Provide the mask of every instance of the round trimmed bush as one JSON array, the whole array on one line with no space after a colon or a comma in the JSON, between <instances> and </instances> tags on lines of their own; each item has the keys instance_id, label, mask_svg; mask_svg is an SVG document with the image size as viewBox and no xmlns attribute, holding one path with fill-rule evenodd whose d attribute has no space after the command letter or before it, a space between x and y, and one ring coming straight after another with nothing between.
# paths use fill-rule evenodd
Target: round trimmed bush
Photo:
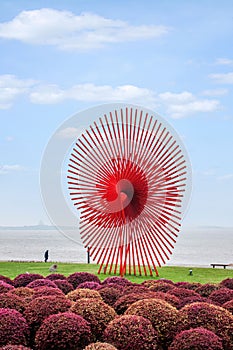
<instances>
[{"instance_id":1,"label":"round trimmed bush","mask_svg":"<svg viewBox=\"0 0 233 350\"><path fill-rule=\"evenodd\" d=\"M158 280L146 280L141 283L141 285L143 285L149 288L151 286L155 284L164 283L168 283L175 286L175 283L172 281L168 279L162 278Z\"/></svg>"},{"instance_id":2,"label":"round trimmed bush","mask_svg":"<svg viewBox=\"0 0 233 350\"><path fill-rule=\"evenodd\" d=\"M228 288L221 288L217 290L212 292L209 297L209 300L213 303L217 305L222 305L228 301L232 300L233 298L233 290L232 290Z\"/></svg>"},{"instance_id":3,"label":"round trimmed bush","mask_svg":"<svg viewBox=\"0 0 233 350\"><path fill-rule=\"evenodd\" d=\"M67 312L49 316L43 323L37 332L35 338L36 350L44 350L51 349L62 350L66 349L73 350L81 350L88 344L92 341L91 332L88 322L81 317L70 312Z\"/></svg>"},{"instance_id":4,"label":"round trimmed bush","mask_svg":"<svg viewBox=\"0 0 233 350\"><path fill-rule=\"evenodd\" d=\"M122 350L130 350L134 349L141 350L154 350L159 349L158 342L158 338L157 334L149 320L141 316L133 315L123 315L113 320L106 328L104 332L104 340L112 344L118 348Z\"/></svg>"},{"instance_id":5,"label":"round trimmed bush","mask_svg":"<svg viewBox=\"0 0 233 350\"><path fill-rule=\"evenodd\" d=\"M223 304L222 307L226 309L233 314L233 299Z\"/></svg>"},{"instance_id":6,"label":"round trimmed bush","mask_svg":"<svg viewBox=\"0 0 233 350\"><path fill-rule=\"evenodd\" d=\"M122 294L119 290L113 287L109 287L107 286L98 290L104 302L109 305L113 307L116 301Z\"/></svg>"},{"instance_id":7,"label":"round trimmed bush","mask_svg":"<svg viewBox=\"0 0 233 350\"><path fill-rule=\"evenodd\" d=\"M24 287L28 285L31 282L37 279L43 279L43 276L39 274L27 273L23 273L25 274L21 274L15 277L14 281L13 279L14 285L16 287Z\"/></svg>"},{"instance_id":8,"label":"round trimmed bush","mask_svg":"<svg viewBox=\"0 0 233 350\"><path fill-rule=\"evenodd\" d=\"M201 283L197 283L193 282L181 281L183 282L176 282L175 285L177 287L182 288L180 287L192 290L196 290L197 288L201 286Z\"/></svg>"},{"instance_id":9,"label":"round trimmed bush","mask_svg":"<svg viewBox=\"0 0 233 350\"><path fill-rule=\"evenodd\" d=\"M49 287L45 286L40 286L42 287L38 287L34 288L34 293L32 298L34 299L43 296L55 295L63 297L66 295L58 288Z\"/></svg>"},{"instance_id":10,"label":"round trimmed bush","mask_svg":"<svg viewBox=\"0 0 233 350\"><path fill-rule=\"evenodd\" d=\"M102 298L99 292L95 290L85 289L76 289L68 293L66 297L70 300L72 301L76 301L83 298L92 298L102 300Z\"/></svg>"},{"instance_id":11,"label":"round trimmed bush","mask_svg":"<svg viewBox=\"0 0 233 350\"><path fill-rule=\"evenodd\" d=\"M134 283L136 284L128 285L130 286L125 286L122 291L122 292L124 295L127 294L135 293L139 294L140 293L144 293L149 292L149 288L145 287L146 286L141 285Z\"/></svg>"},{"instance_id":12,"label":"round trimmed bush","mask_svg":"<svg viewBox=\"0 0 233 350\"><path fill-rule=\"evenodd\" d=\"M175 287L167 293L170 293L168 294L174 295L180 299L191 297L195 297L194 296L198 297L199 295L199 294L192 290L184 288L179 287Z\"/></svg>"},{"instance_id":13,"label":"round trimmed bush","mask_svg":"<svg viewBox=\"0 0 233 350\"><path fill-rule=\"evenodd\" d=\"M15 288L12 286L12 285L0 280L0 294L5 293Z\"/></svg>"},{"instance_id":14,"label":"round trimmed bush","mask_svg":"<svg viewBox=\"0 0 233 350\"><path fill-rule=\"evenodd\" d=\"M15 310L6 308L1 308L0 311L0 345L7 345L8 343L15 344L26 345L28 344L29 332L29 328L25 319L22 315L22 314Z\"/></svg>"},{"instance_id":15,"label":"round trimmed bush","mask_svg":"<svg viewBox=\"0 0 233 350\"><path fill-rule=\"evenodd\" d=\"M132 285L132 282L123 277L115 276L110 276L112 277L107 277L102 283L102 285L111 284L116 284L120 286L128 286Z\"/></svg>"},{"instance_id":16,"label":"round trimmed bush","mask_svg":"<svg viewBox=\"0 0 233 350\"><path fill-rule=\"evenodd\" d=\"M116 313L113 308L108 305L102 301L97 299L90 299L80 299L71 307L71 311L81 316L90 323L91 329L93 334L95 338L94 340L102 340L102 335L104 330L109 322L113 320L116 316Z\"/></svg>"},{"instance_id":17,"label":"round trimmed bush","mask_svg":"<svg viewBox=\"0 0 233 350\"><path fill-rule=\"evenodd\" d=\"M177 332L177 326L179 319L179 315L178 310L165 301L157 299L143 299L145 300L140 300L131 305L126 311L125 314L130 315L136 315L144 317L150 320L154 328L158 333L159 340L163 346L167 346L172 340Z\"/></svg>"},{"instance_id":18,"label":"round trimmed bush","mask_svg":"<svg viewBox=\"0 0 233 350\"><path fill-rule=\"evenodd\" d=\"M37 279L31 282L27 285L28 288L32 288L33 289L39 287L44 287L57 288L57 286L54 282L47 279L47 280L43 278L44 279Z\"/></svg>"},{"instance_id":19,"label":"round trimmed bush","mask_svg":"<svg viewBox=\"0 0 233 350\"><path fill-rule=\"evenodd\" d=\"M14 309L21 313L24 311L26 304L23 298L13 294L9 293L2 293L4 294L0 294L0 308L5 308Z\"/></svg>"},{"instance_id":20,"label":"round trimmed bush","mask_svg":"<svg viewBox=\"0 0 233 350\"><path fill-rule=\"evenodd\" d=\"M63 274L57 273L51 273L51 274L45 277L45 279L48 279L52 281L57 280L66 280L66 278Z\"/></svg>"},{"instance_id":21,"label":"round trimmed bush","mask_svg":"<svg viewBox=\"0 0 233 350\"><path fill-rule=\"evenodd\" d=\"M25 309L24 314L25 317L29 325L33 331L37 330L45 318L46 318L52 314L55 314L60 312L64 312L68 311L71 305L71 304L70 300L66 299L65 297L55 296L45 296L43 297L39 297L35 299L34 299L29 303Z\"/></svg>"},{"instance_id":22,"label":"round trimmed bush","mask_svg":"<svg viewBox=\"0 0 233 350\"><path fill-rule=\"evenodd\" d=\"M115 303L114 306L114 308L119 315L124 314L124 313L128 308L131 305L137 301L145 299L155 298L155 292L149 292L149 291L146 293L142 293L136 294L138 293L133 293L121 296Z\"/></svg>"},{"instance_id":23,"label":"round trimmed bush","mask_svg":"<svg viewBox=\"0 0 233 350\"><path fill-rule=\"evenodd\" d=\"M97 290L97 288L98 290L101 286L102 285L96 282L87 281L87 282L80 283L78 286L78 288L91 289Z\"/></svg>"},{"instance_id":24,"label":"round trimmed bush","mask_svg":"<svg viewBox=\"0 0 233 350\"><path fill-rule=\"evenodd\" d=\"M208 284L204 284L197 288L195 291L202 296L207 298L212 292L219 289L219 286L217 284L213 284L207 283Z\"/></svg>"},{"instance_id":25,"label":"round trimmed bush","mask_svg":"<svg viewBox=\"0 0 233 350\"><path fill-rule=\"evenodd\" d=\"M223 280L220 282L220 287L223 287L228 288L233 290L233 278L227 278Z\"/></svg>"},{"instance_id":26,"label":"round trimmed bush","mask_svg":"<svg viewBox=\"0 0 233 350\"><path fill-rule=\"evenodd\" d=\"M95 275L90 273L84 272L77 272L72 274L67 277L67 281L72 284L74 289L76 289L78 285L84 282L88 282L87 281L91 282L95 282L101 284L100 279Z\"/></svg>"},{"instance_id":27,"label":"round trimmed bush","mask_svg":"<svg viewBox=\"0 0 233 350\"><path fill-rule=\"evenodd\" d=\"M213 332L201 327L189 330L183 331L176 336L168 350L205 350L203 349L210 350L223 350L223 347L221 339L214 333Z\"/></svg>"},{"instance_id":28,"label":"round trimmed bush","mask_svg":"<svg viewBox=\"0 0 233 350\"><path fill-rule=\"evenodd\" d=\"M212 331L222 339L224 348L225 350L233 349L233 315L228 311L222 307L207 303L201 302L198 302L184 306L179 312L180 316L180 328L178 329L184 330L192 328L202 327Z\"/></svg>"},{"instance_id":29,"label":"round trimmed bush","mask_svg":"<svg viewBox=\"0 0 233 350\"><path fill-rule=\"evenodd\" d=\"M29 302L31 300L34 294L34 290L30 288L26 287L17 287L19 288L15 288L9 291L8 294L20 296L19 297L25 298L23 299L27 302Z\"/></svg>"},{"instance_id":30,"label":"round trimmed bush","mask_svg":"<svg viewBox=\"0 0 233 350\"><path fill-rule=\"evenodd\" d=\"M32 350L31 348L23 346L24 345L14 345L10 344L2 347L0 347L1 350Z\"/></svg>"},{"instance_id":31,"label":"round trimmed bush","mask_svg":"<svg viewBox=\"0 0 233 350\"><path fill-rule=\"evenodd\" d=\"M162 282L160 283L152 284L149 288L149 290L159 292L167 292L173 289L174 287L175 289L174 285L171 284L166 282Z\"/></svg>"},{"instance_id":32,"label":"round trimmed bush","mask_svg":"<svg viewBox=\"0 0 233 350\"><path fill-rule=\"evenodd\" d=\"M186 298L180 299L179 303L177 307L179 309L183 308L186 305L191 304L195 302L206 302L206 298L203 297L199 295L195 296L187 297Z\"/></svg>"},{"instance_id":33,"label":"round trimmed bush","mask_svg":"<svg viewBox=\"0 0 233 350\"><path fill-rule=\"evenodd\" d=\"M13 285L14 285L14 283L10 278L6 276L0 275L0 280L8 284Z\"/></svg>"},{"instance_id":34,"label":"round trimmed bush","mask_svg":"<svg viewBox=\"0 0 233 350\"><path fill-rule=\"evenodd\" d=\"M95 342L97 343L92 343L85 347L84 350L117 350L117 348L110 344L105 342L104 343L102 342Z\"/></svg>"},{"instance_id":35,"label":"round trimmed bush","mask_svg":"<svg viewBox=\"0 0 233 350\"><path fill-rule=\"evenodd\" d=\"M69 292L73 290L73 285L66 280L62 279L57 279L59 280L53 280L53 281L56 285L64 294L68 294Z\"/></svg>"}]
</instances>

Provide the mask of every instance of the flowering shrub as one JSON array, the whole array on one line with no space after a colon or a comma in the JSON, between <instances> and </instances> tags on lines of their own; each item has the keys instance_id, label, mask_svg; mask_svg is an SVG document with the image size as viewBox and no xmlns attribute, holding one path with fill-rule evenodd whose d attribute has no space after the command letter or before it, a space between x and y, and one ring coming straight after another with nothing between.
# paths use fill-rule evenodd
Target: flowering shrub
<instances>
[{"instance_id":1,"label":"flowering shrub","mask_svg":"<svg viewBox=\"0 0 233 350\"><path fill-rule=\"evenodd\" d=\"M60 279L58 280L66 280L66 278L63 274L57 273L51 273L51 274L45 277L45 279L48 279L52 281Z\"/></svg>"},{"instance_id":2,"label":"flowering shrub","mask_svg":"<svg viewBox=\"0 0 233 350\"><path fill-rule=\"evenodd\" d=\"M88 281L81 283L78 285L78 288L92 289L96 290L100 288L101 286L101 284L96 282Z\"/></svg>"},{"instance_id":3,"label":"flowering shrub","mask_svg":"<svg viewBox=\"0 0 233 350\"><path fill-rule=\"evenodd\" d=\"M81 317L70 312L66 312L52 315L45 320L39 329L36 334L35 340L36 350L44 350L51 349L62 350L66 349L73 350L82 350L85 346L91 342L91 331L88 322Z\"/></svg>"},{"instance_id":4,"label":"flowering shrub","mask_svg":"<svg viewBox=\"0 0 233 350\"><path fill-rule=\"evenodd\" d=\"M77 272L72 274L67 277L67 281L73 285L74 289L77 288L78 285L84 282L90 281L99 283L99 284L101 283L99 278L95 275L90 273L84 272Z\"/></svg>"},{"instance_id":5,"label":"flowering shrub","mask_svg":"<svg viewBox=\"0 0 233 350\"><path fill-rule=\"evenodd\" d=\"M124 314L124 313L128 308L128 307L134 303L139 300L148 299L155 297L157 295L153 292L149 292L149 291L146 293L138 293L140 294L135 293L127 294L122 296L115 302L114 307L114 308L119 315Z\"/></svg>"},{"instance_id":6,"label":"flowering shrub","mask_svg":"<svg viewBox=\"0 0 233 350\"><path fill-rule=\"evenodd\" d=\"M172 306L165 301L157 299L146 299L144 300L140 300L131 305L126 311L125 314L142 316L150 320L153 326L158 333L159 341L164 345L162 346L167 346L171 341L174 337L177 332L177 326L179 318L179 314L177 309Z\"/></svg>"},{"instance_id":7,"label":"flowering shrub","mask_svg":"<svg viewBox=\"0 0 233 350\"><path fill-rule=\"evenodd\" d=\"M207 283L208 284L204 284L197 288L195 291L199 294L204 297L208 297L212 292L219 289L219 286L215 284L211 284Z\"/></svg>"},{"instance_id":8,"label":"flowering shrub","mask_svg":"<svg viewBox=\"0 0 233 350\"><path fill-rule=\"evenodd\" d=\"M224 304L224 303L233 299L233 290L232 290L228 288L219 288L221 289L212 292L209 297L209 300L213 303L220 306Z\"/></svg>"},{"instance_id":9,"label":"flowering shrub","mask_svg":"<svg viewBox=\"0 0 233 350\"><path fill-rule=\"evenodd\" d=\"M26 302L31 300L33 296L34 292L34 290L30 288L26 287L17 287L19 288L15 288L9 291L8 294L12 295L16 295L22 297Z\"/></svg>"},{"instance_id":10,"label":"flowering shrub","mask_svg":"<svg viewBox=\"0 0 233 350\"><path fill-rule=\"evenodd\" d=\"M46 296L42 297L39 297L35 299L32 300L27 306L24 312L24 315L28 323L33 331L34 331L39 328L43 320L52 314L56 314L56 313L68 311L71 305L71 302L64 297L56 296Z\"/></svg>"},{"instance_id":11,"label":"flowering shrub","mask_svg":"<svg viewBox=\"0 0 233 350\"><path fill-rule=\"evenodd\" d=\"M109 305L113 307L116 301L122 294L119 290L113 287L107 287L107 286L98 290L104 302Z\"/></svg>"},{"instance_id":12,"label":"flowering shrub","mask_svg":"<svg viewBox=\"0 0 233 350\"><path fill-rule=\"evenodd\" d=\"M22 314L15 310L6 308L2 308L1 310L0 308L0 345L5 345L9 343L14 344L16 344L27 345L29 334L29 329L25 319L22 315Z\"/></svg>"},{"instance_id":13,"label":"flowering shrub","mask_svg":"<svg viewBox=\"0 0 233 350\"><path fill-rule=\"evenodd\" d=\"M66 294L73 290L73 285L66 280L62 279L57 279L59 280L53 280L53 281L60 290L65 294Z\"/></svg>"},{"instance_id":14,"label":"flowering shrub","mask_svg":"<svg viewBox=\"0 0 233 350\"><path fill-rule=\"evenodd\" d=\"M12 285L0 280L0 294L3 293L5 293L12 289L14 289L14 287Z\"/></svg>"},{"instance_id":15,"label":"flowering shrub","mask_svg":"<svg viewBox=\"0 0 233 350\"><path fill-rule=\"evenodd\" d=\"M100 342L95 342L97 343L92 343L85 347L84 350L117 350L117 348L110 344L105 342L106 343Z\"/></svg>"},{"instance_id":16,"label":"flowering shrub","mask_svg":"<svg viewBox=\"0 0 233 350\"><path fill-rule=\"evenodd\" d=\"M229 278L222 280L220 283L220 287L225 287L231 289L233 289L233 278Z\"/></svg>"},{"instance_id":17,"label":"flowering shrub","mask_svg":"<svg viewBox=\"0 0 233 350\"><path fill-rule=\"evenodd\" d=\"M31 348L23 346L24 345L14 345L10 344L2 347L0 347L0 350L32 350Z\"/></svg>"},{"instance_id":18,"label":"flowering shrub","mask_svg":"<svg viewBox=\"0 0 233 350\"><path fill-rule=\"evenodd\" d=\"M187 305L179 311L180 315L180 326L181 330L193 328L202 327L212 331L222 339L225 350L233 349L233 316L230 312L223 308L212 304L201 302L197 302L192 304Z\"/></svg>"},{"instance_id":19,"label":"flowering shrub","mask_svg":"<svg viewBox=\"0 0 233 350\"><path fill-rule=\"evenodd\" d=\"M149 288L149 290L154 291L167 292L173 289L174 287L175 286L171 284L166 282L160 282L162 283L158 283L152 284Z\"/></svg>"},{"instance_id":20,"label":"flowering shrub","mask_svg":"<svg viewBox=\"0 0 233 350\"><path fill-rule=\"evenodd\" d=\"M157 334L149 320L141 316L131 315L125 315L115 319L109 323L104 332L104 340L112 344L118 348L122 350L130 350L134 349L141 350L154 350L159 349L158 342L158 338Z\"/></svg>"},{"instance_id":21,"label":"flowering shrub","mask_svg":"<svg viewBox=\"0 0 233 350\"><path fill-rule=\"evenodd\" d=\"M223 304L222 307L226 309L233 314L233 299Z\"/></svg>"},{"instance_id":22,"label":"flowering shrub","mask_svg":"<svg viewBox=\"0 0 233 350\"><path fill-rule=\"evenodd\" d=\"M202 285L200 283L196 283L192 282L183 281L181 282L176 282L175 285L176 287L189 289L191 290L195 290L200 286Z\"/></svg>"},{"instance_id":23,"label":"flowering shrub","mask_svg":"<svg viewBox=\"0 0 233 350\"><path fill-rule=\"evenodd\" d=\"M145 286L149 288L151 286L155 284L164 283L168 283L175 286L175 283L172 281L171 280L162 278L163 279L155 280L146 280L141 283L141 285Z\"/></svg>"},{"instance_id":24,"label":"flowering shrub","mask_svg":"<svg viewBox=\"0 0 233 350\"><path fill-rule=\"evenodd\" d=\"M173 289L168 292L169 294L174 295L180 299L186 298L189 297L194 297L194 296L198 297L199 295L199 294L192 290L191 290L184 288L178 287L174 287Z\"/></svg>"},{"instance_id":25,"label":"flowering shrub","mask_svg":"<svg viewBox=\"0 0 233 350\"><path fill-rule=\"evenodd\" d=\"M35 288L44 286L53 288L57 288L56 284L54 282L47 279L47 280L43 278L44 279L38 279L31 282L26 286L29 288L33 288L33 289Z\"/></svg>"},{"instance_id":26,"label":"flowering shrub","mask_svg":"<svg viewBox=\"0 0 233 350\"><path fill-rule=\"evenodd\" d=\"M45 286L40 286L42 287L38 287L34 288L34 293L32 298L34 299L39 297L44 296L52 295L63 296L64 298L64 293L58 288L49 287Z\"/></svg>"},{"instance_id":27,"label":"flowering shrub","mask_svg":"<svg viewBox=\"0 0 233 350\"><path fill-rule=\"evenodd\" d=\"M102 298L99 292L95 290L85 289L75 289L67 294L67 298L72 301L76 301L83 298L92 298L102 300Z\"/></svg>"},{"instance_id":28,"label":"flowering shrub","mask_svg":"<svg viewBox=\"0 0 233 350\"><path fill-rule=\"evenodd\" d=\"M0 276L0 281L2 281L8 284L13 285L14 285L14 282L8 277L1 275Z\"/></svg>"},{"instance_id":29,"label":"flowering shrub","mask_svg":"<svg viewBox=\"0 0 233 350\"><path fill-rule=\"evenodd\" d=\"M19 274L21 275L16 276L13 282L15 287L24 287L28 285L31 282L37 279L43 279L43 276L39 274L25 273L23 274Z\"/></svg>"},{"instance_id":30,"label":"flowering shrub","mask_svg":"<svg viewBox=\"0 0 233 350\"><path fill-rule=\"evenodd\" d=\"M170 347L169 346L169 350L204 350L202 349L210 350L223 350L221 339L215 334L213 332L203 328L199 327L199 328L192 329L184 331L178 334L173 341Z\"/></svg>"},{"instance_id":31,"label":"flowering shrub","mask_svg":"<svg viewBox=\"0 0 233 350\"><path fill-rule=\"evenodd\" d=\"M206 302L206 298L203 297L199 295L195 296L192 296L181 299L180 300L178 305L177 308L180 309L183 307L188 304L191 304L195 302Z\"/></svg>"},{"instance_id":32,"label":"flowering shrub","mask_svg":"<svg viewBox=\"0 0 233 350\"><path fill-rule=\"evenodd\" d=\"M140 293L144 293L149 291L149 288L146 287L142 285L138 284L131 284L133 285L125 286L122 290L122 292L125 296L125 294L137 293L138 294Z\"/></svg>"},{"instance_id":33,"label":"flowering shrub","mask_svg":"<svg viewBox=\"0 0 233 350\"><path fill-rule=\"evenodd\" d=\"M112 284L116 284L122 286L127 286L132 285L132 282L131 282L125 278L117 276L110 276L112 277L107 277L102 283L102 285L105 285L110 283Z\"/></svg>"},{"instance_id":34,"label":"flowering shrub","mask_svg":"<svg viewBox=\"0 0 233 350\"><path fill-rule=\"evenodd\" d=\"M23 298L9 293L2 293L4 294L0 294L0 308L8 308L17 310L17 311L22 313L24 311L25 307L25 302Z\"/></svg>"},{"instance_id":35,"label":"flowering shrub","mask_svg":"<svg viewBox=\"0 0 233 350\"><path fill-rule=\"evenodd\" d=\"M92 333L96 339L94 340L102 340L102 334L108 323L113 320L117 316L113 308L106 304L102 301L97 299L90 299L80 299L71 307L71 311L81 316L90 323L90 328L91 326Z\"/></svg>"}]
</instances>

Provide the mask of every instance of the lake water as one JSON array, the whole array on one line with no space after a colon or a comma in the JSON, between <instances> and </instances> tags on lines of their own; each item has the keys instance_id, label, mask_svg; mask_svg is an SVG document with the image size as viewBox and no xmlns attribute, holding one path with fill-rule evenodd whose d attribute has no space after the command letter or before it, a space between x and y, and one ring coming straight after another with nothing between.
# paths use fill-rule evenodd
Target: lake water
<instances>
[{"instance_id":1,"label":"lake water","mask_svg":"<svg viewBox=\"0 0 233 350\"><path fill-rule=\"evenodd\" d=\"M49 249L49 261L76 262L82 263L87 262L87 254L80 240L76 238L77 234L74 232L68 238L56 230L0 230L0 260L31 261L43 261L44 251ZM171 258L167 265L202 266L210 266L211 263L220 263L233 264L233 228L205 228L187 229L182 229L177 241Z\"/></svg>"}]
</instances>

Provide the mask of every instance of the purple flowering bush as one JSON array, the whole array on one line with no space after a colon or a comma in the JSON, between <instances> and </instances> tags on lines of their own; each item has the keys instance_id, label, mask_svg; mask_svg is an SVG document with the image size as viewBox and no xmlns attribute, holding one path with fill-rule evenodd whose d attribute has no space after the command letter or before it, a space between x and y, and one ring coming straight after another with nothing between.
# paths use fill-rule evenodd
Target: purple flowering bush
<instances>
[{"instance_id":1,"label":"purple flowering bush","mask_svg":"<svg viewBox=\"0 0 233 350\"><path fill-rule=\"evenodd\" d=\"M15 288L12 286L12 285L5 282L1 280L0 281L0 294L5 293L13 289Z\"/></svg>"},{"instance_id":2,"label":"purple flowering bush","mask_svg":"<svg viewBox=\"0 0 233 350\"><path fill-rule=\"evenodd\" d=\"M99 284L101 283L99 278L95 275L90 273L84 272L77 272L72 274L67 277L67 281L72 284L74 289L77 288L78 285L84 282L90 281L99 283Z\"/></svg>"},{"instance_id":3,"label":"purple flowering bush","mask_svg":"<svg viewBox=\"0 0 233 350\"><path fill-rule=\"evenodd\" d=\"M9 295L16 295L23 298L26 302L28 302L32 299L34 294L34 290L30 288L26 287L18 287L13 289L8 292Z\"/></svg>"},{"instance_id":4,"label":"purple flowering bush","mask_svg":"<svg viewBox=\"0 0 233 350\"><path fill-rule=\"evenodd\" d=\"M58 280L66 280L66 278L63 274L57 273L51 273L51 274L45 277L45 279L48 279L52 281L60 279Z\"/></svg>"},{"instance_id":5,"label":"purple flowering bush","mask_svg":"<svg viewBox=\"0 0 233 350\"><path fill-rule=\"evenodd\" d=\"M207 298L212 292L219 289L220 288L219 285L215 284L207 283L208 284L204 284L197 288L196 289L195 291L202 296Z\"/></svg>"},{"instance_id":6,"label":"purple flowering bush","mask_svg":"<svg viewBox=\"0 0 233 350\"><path fill-rule=\"evenodd\" d=\"M52 315L46 319L38 330L35 337L35 344L37 350L46 350L51 349L62 350L66 349L73 350L81 350L88 344L92 341L91 331L88 322L81 317L77 315L70 312L66 312L62 313L59 313L55 315Z\"/></svg>"},{"instance_id":7,"label":"purple flowering bush","mask_svg":"<svg viewBox=\"0 0 233 350\"><path fill-rule=\"evenodd\" d=\"M221 338L223 342L223 346L225 350L233 349L233 315L228 311L222 307L207 303L203 302L197 302L185 306L179 311L180 319L180 329L184 330L192 328L202 327L207 329L213 332Z\"/></svg>"},{"instance_id":8,"label":"purple flowering bush","mask_svg":"<svg viewBox=\"0 0 233 350\"><path fill-rule=\"evenodd\" d=\"M100 288L101 286L101 284L97 282L89 281L85 281L87 282L80 283L77 288L92 289L96 290Z\"/></svg>"},{"instance_id":9,"label":"purple flowering bush","mask_svg":"<svg viewBox=\"0 0 233 350\"><path fill-rule=\"evenodd\" d=\"M52 281L42 278L44 279L37 279L31 282L27 285L28 288L32 288L33 289L39 287L43 287L41 286L46 287L57 288L56 284Z\"/></svg>"},{"instance_id":10,"label":"purple flowering bush","mask_svg":"<svg viewBox=\"0 0 233 350\"><path fill-rule=\"evenodd\" d=\"M123 295L115 302L114 307L114 308L119 315L124 314L124 313L128 308L131 305L137 301L145 299L149 299L155 297L157 293L153 292L149 292L149 291L146 293L134 293Z\"/></svg>"},{"instance_id":11,"label":"purple flowering bush","mask_svg":"<svg viewBox=\"0 0 233 350\"><path fill-rule=\"evenodd\" d=\"M229 301L233 299L233 290L228 288L224 288L224 287L219 289L215 291L214 291L210 294L209 299L213 304L220 305L220 306Z\"/></svg>"},{"instance_id":12,"label":"purple flowering bush","mask_svg":"<svg viewBox=\"0 0 233 350\"><path fill-rule=\"evenodd\" d=\"M104 330L109 322L113 320L116 316L116 313L113 308L108 305L102 301L97 299L84 298L79 300L69 309L76 314L82 316L85 320L89 322L93 334L95 338L94 340L102 340L102 335Z\"/></svg>"},{"instance_id":13,"label":"purple flowering bush","mask_svg":"<svg viewBox=\"0 0 233 350\"><path fill-rule=\"evenodd\" d=\"M7 293L0 294L0 308L8 308L17 310L17 311L22 313L24 311L26 304L23 298L16 295L10 294L9 292Z\"/></svg>"},{"instance_id":14,"label":"purple flowering bush","mask_svg":"<svg viewBox=\"0 0 233 350\"><path fill-rule=\"evenodd\" d=\"M150 321L142 316L132 315L124 315L114 319L114 320L109 323L104 332L104 340L112 344L117 348L123 350L130 350L134 349L141 350L155 350L159 349L158 336Z\"/></svg>"},{"instance_id":15,"label":"purple flowering bush","mask_svg":"<svg viewBox=\"0 0 233 350\"><path fill-rule=\"evenodd\" d=\"M227 278L223 280L220 282L220 287L223 287L228 288L233 290L233 278Z\"/></svg>"},{"instance_id":16,"label":"purple flowering bush","mask_svg":"<svg viewBox=\"0 0 233 350\"><path fill-rule=\"evenodd\" d=\"M233 299L223 304L222 307L226 309L233 314Z\"/></svg>"},{"instance_id":17,"label":"purple flowering bush","mask_svg":"<svg viewBox=\"0 0 233 350\"><path fill-rule=\"evenodd\" d=\"M0 350L32 350L31 348L23 346L24 345L16 345L8 344L10 345L6 345L2 347L0 347Z\"/></svg>"},{"instance_id":18,"label":"purple flowering bush","mask_svg":"<svg viewBox=\"0 0 233 350\"><path fill-rule=\"evenodd\" d=\"M182 299L181 298L177 307L179 309L183 308L186 305L191 304L195 302L206 302L206 298L203 297L199 295L195 296L186 297Z\"/></svg>"},{"instance_id":19,"label":"purple flowering bush","mask_svg":"<svg viewBox=\"0 0 233 350\"><path fill-rule=\"evenodd\" d=\"M168 294L174 295L180 299L186 298L189 297L194 297L194 296L198 297L199 295L199 294L192 290L180 287L175 287L167 293L170 293Z\"/></svg>"},{"instance_id":20,"label":"purple flowering bush","mask_svg":"<svg viewBox=\"0 0 233 350\"><path fill-rule=\"evenodd\" d=\"M176 336L169 348L169 350L205 350L203 349L210 350L223 350L223 347L221 339L215 334L211 331L201 327L197 328L183 331Z\"/></svg>"},{"instance_id":21,"label":"purple flowering bush","mask_svg":"<svg viewBox=\"0 0 233 350\"><path fill-rule=\"evenodd\" d=\"M25 319L20 312L16 311L16 310L5 308L1 308L0 311L0 345L6 345L9 343L13 344L28 345L29 332L29 328Z\"/></svg>"},{"instance_id":22,"label":"purple flowering bush","mask_svg":"<svg viewBox=\"0 0 233 350\"><path fill-rule=\"evenodd\" d=\"M92 343L85 347L84 350L116 350L118 349L114 346L108 343L104 342L105 343L101 342L95 342L97 343Z\"/></svg>"},{"instance_id":23,"label":"purple flowering bush","mask_svg":"<svg viewBox=\"0 0 233 350\"><path fill-rule=\"evenodd\" d=\"M150 320L154 328L158 333L158 337L163 346L167 346L172 340L177 332L177 326L179 319L179 314L178 310L165 301L157 299L147 299L143 300L140 300L131 305L126 311L125 314L130 315L136 315L144 317Z\"/></svg>"},{"instance_id":24,"label":"purple flowering bush","mask_svg":"<svg viewBox=\"0 0 233 350\"><path fill-rule=\"evenodd\" d=\"M107 286L98 290L98 291L102 298L105 303L113 307L116 301L122 294L119 290L113 287L109 287Z\"/></svg>"},{"instance_id":25,"label":"purple flowering bush","mask_svg":"<svg viewBox=\"0 0 233 350\"><path fill-rule=\"evenodd\" d=\"M21 274L15 277L14 281L13 279L14 285L16 287L24 287L28 285L31 282L37 279L43 279L43 276L39 274L27 273L23 273L25 274Z\"/></svg>"},{"instance_id":26,"label":"purple flowering bush","mask_svg":"<svg viewBox=\"0 0 233 350\"><path fill-rule=\"evenodd\" d=\"M102 298L100 294L97 290L83 289L76 289L68 293L66 297L70 300L72 301L76 301L80 299L85 298L97 299L102 300Z\"/></svg>"},{"instance_id":27,"label":"purple flowering bush","mask_svg":"<svg viewBox=\"0 0 233 350\"><path fill-rule=\"evenodd\" d=\"M109 277L105 278L105 279L102 283L102 285L111 284L117 284L119 286L123 286L123 287L132 285L132 282L123 277L116 276L113 276Z\"/></svg>"},{"instance_id":28,"label":"purple flowering bush","mask_svg":"<svg viewBox=\"0 0 233 350\"><path fill-rule=\"evenodd\" d=\"M0 281L2 281L8 284L13 285L14 285L14 283L10 278L6 276L0 275Z\"/></svg>"},{"instance_id":29,"label":"purple flowering bush","mask_svg":"<svg viewBox=\"0 0 233 350\"><path fill-rule=\"evenodd\" d=\"M66 295L58 288L49 287L45 286L40 286L42 287L38 287L34 288L34 293L32 298L34 299L43 296L55 295L63 297Z\"/></svg>"},{"instance_id":30,"label":"purple flowering bush","mask_svg":"<svg viewBox=\"0 0 233 350\"><path fill-rule=\"evenodd\" d=\"M53 280L53 281L56 285L64 294L68 294L69 292L73 290L73 285L66 280L62 279L57 279L59 280Z\"/></svg>"}]
</instances>

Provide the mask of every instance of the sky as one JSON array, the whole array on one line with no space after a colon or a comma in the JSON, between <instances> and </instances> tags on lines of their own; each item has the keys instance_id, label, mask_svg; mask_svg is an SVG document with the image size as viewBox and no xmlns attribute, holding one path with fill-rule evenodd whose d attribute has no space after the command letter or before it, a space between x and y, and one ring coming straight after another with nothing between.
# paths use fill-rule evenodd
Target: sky
<instances>
[{"instance_id":1,"label":"sky","mask_svg":"<svg viewBox=\"0 0 233 350\"><path fill-rule=\"evenodd\" d=\"M33 225L42 220L45 224L50 222L42 201L39 178L42 158L49 140L60 125L71 116L83 110L106 103L131 103L149 108L162 116L179 134L189 154L193 172L191 201L183 223L189 227L204 226L214 226L233 227L233 80L233 2L229 0L178 1L100 0L53 0L1 0L0 5L0 182L0 226Z\"/></svg>"}]
</instances>

